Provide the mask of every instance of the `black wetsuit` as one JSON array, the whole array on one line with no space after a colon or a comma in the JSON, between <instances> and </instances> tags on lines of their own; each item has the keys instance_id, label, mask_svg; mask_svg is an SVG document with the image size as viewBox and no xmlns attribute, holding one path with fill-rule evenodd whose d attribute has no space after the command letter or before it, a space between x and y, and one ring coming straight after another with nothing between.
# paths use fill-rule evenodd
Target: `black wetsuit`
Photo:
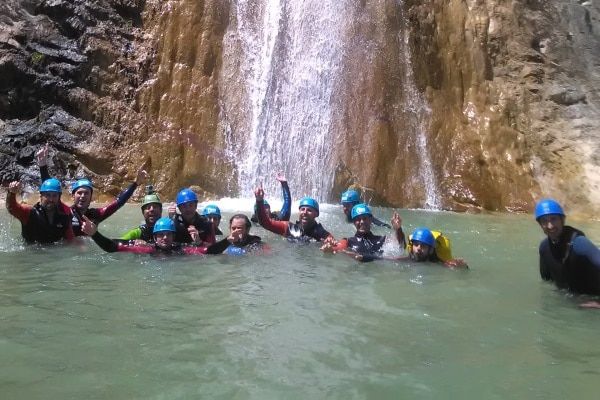
<instances>
[{"instance_id":1,"label":"black wetsuit","mask_svg":"<svg viewBox=\"0 0 600 400\"><path fill-rule=\"evenodd\" d=\"M600 295L600 252L585 236L583 232L572 227L565 226L558 241L554 242L547 238L542 241L539 247L540 261L540 274L543 280L554 281L557 287L567 289L575 293L596 295Z\"/></svg>"},{"instance_id":2,"label":"black wetsuit","mask_svg":"<svg viewBox=\"0 0 600 400\"><path fill-rule=\"evenodd\" d=\"M372 261L381 258L383 251L383 246L386 240L386 236L379 236L375 235L371 232L364 234L360 234L358 233L354 236L347 239L347 248L362 256L361 261Z\"/></svg>"}]
</instances>

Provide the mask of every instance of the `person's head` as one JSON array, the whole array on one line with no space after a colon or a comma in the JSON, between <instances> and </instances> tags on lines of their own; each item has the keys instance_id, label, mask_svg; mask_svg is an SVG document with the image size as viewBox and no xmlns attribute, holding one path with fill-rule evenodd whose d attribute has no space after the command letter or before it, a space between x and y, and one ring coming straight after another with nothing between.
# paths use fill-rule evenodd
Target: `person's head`
<instances>
[{"instance_id":1,"label":"person's head","mask_svg":"<svg viewBox=\"0 0 600 400\"><path fill-rule=\"evenodd\" d=\"M40 205L49 212L56 209L60 201L60 197L62 192L61 185L59 180L55 178L49 178L43 182L39 189L40 195Z\"/></svg>"},{"instance_id":2,"label":"person's head","mask_svg":"<svg viewBox=\"0 0 600 400\"><path fill-rule=\"evenodd\" d=\"M239 241L243 241L248 235L250 231L251 225L251 221L246 215L242 214L235 214L230 218L229 223L230 234L235 236L239 235Z\"/></svg>"},{"instance_id":3,"label":"person's head","mask_svg":"<svg viewBox=\"0 0 600 400\"><path fill-rule=\"evenodd\" d=\"M91 181L87 178L83 178L78 180L71 185L71 192L74 206L78 209L84 212L88 209L91 202L93 190L93 186Z\"/></svg>"},{"instance_id":4,"label":"person's head","mask_svg":"<svg viewBox=\"0 0 600 400\"><path fill-rule=\"evenodd\" d=\"M147 225L153 226L156 222L162 215L162 203L160 199L156 193L150 193L145 196L142 202L141 208L144 219Z\"/></svg>"},{"instance_id":5,"label":"person's head","mask_svg":"<svg viewBox=\"0 0 600 400\"><path fill-rule=\"evenodd\" d=\"M535 209L535 218L544 232L551 240L555 241L559 239L562 233L565 222L566 216L563 209L559 203L552 199L543 199L537 203Z\"/></svg>"},{"instance_id":6,"label":"person's head","mask_svg":"<svg viewBox=\"0 0 600 400\"><path fill-rule=\"evenodd\" d=\"M189 188L184 189L180 190L176 197L176 203L184 219L189 219L193 217L196 212L198 201L197 195Z\"/></svg>"},{"instance_id":7,"label":"person's head","mask_svg":"<svg viewBox=\"0 0 600 400\"><path fill-rule=\"evenodd\" d=\"M430 229L423 227L415 229L411 236L410 249L411 253L410 255L414 260L419 261L424 261L428 260L433 253L435 249L435 239L433 234Z\"/></svg>"},{"instance_id":8,"label":"person's head","mask_svg":"<svg viewBox=\"0 0 600 400\"><path fill-rule=\"evenodd\" d=\"M219 226L221 219L221 213L219 207L213 204L210 204L205 206L203 210L202 215L207 218L208 221L213 224L213 225L216 230Z\"/></svg>"},{"instance_id":9,"label":"person's head","mask_svg":"<svg viewBox=\"0 0 600 400\"><path fill-rule=\"evenodd\" d=\"M348 216L352 215L351 214L352 208L360 202L360 196L358 192L354 190L348 190L342 194L341 199L341 203L343 208L343 212Z\"/></svg>"},{"instance_id":10,"label":"person's head","mask_svg":"<svg viewBox=\"0 0 600 400\"><path fill-rule=\"evenodd\" d=\"M162 249L169 249L172 247L174 235L176 231L175 224L170 218L166 217L161 217L155 222L153 229L153 233L154 239L156 246Z\"/></svg>"},{"instance_id":11,"label":"person's head","mask_svg":"<svg viewBox=\"0 0 600 400\"><path fill-rule=\"evenodd\" d=\"M316 223L316 219L319 214L319 206L318 202L314 199L309 197L305 197L300 199L299 206L299 220L302 227L310 227Z\"/></svg>"},{"instance_id":12,"label":"person's head","mask_svg":"<svg viewBox=\"0 0 600 400\"><path fill-rule=\"evenodd\" d=\"M370 208L366 203L361 203L354 206L351 211L351 215L352 221L356 229L357 233L361 234L365 234L371 232L371 227L373 216Z\"/></svg>"}]
</instances>

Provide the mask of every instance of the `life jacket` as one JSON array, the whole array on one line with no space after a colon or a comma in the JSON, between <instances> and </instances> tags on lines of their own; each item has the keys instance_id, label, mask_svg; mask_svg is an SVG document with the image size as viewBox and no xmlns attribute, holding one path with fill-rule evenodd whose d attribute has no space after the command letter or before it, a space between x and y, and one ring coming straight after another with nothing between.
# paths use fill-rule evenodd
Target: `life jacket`
<instances>
[{"instance_id":1,"label":"life jacket","mask_svg":"<svg viewBox=\"0 0 600 400\"><path fill-rule=\"evenodd\" d=\"M439 231L431 231L434 237L435 241L434 252L437 259L443 262L446 262L453 259L451 249L451 244L449 238L444 235ZM406 248L408 254L412 254L412 234L410 234L408 242Z\"/></svg>"},{"instance_id":2,"label":"life jacket","mask_svg":"<svg viewBox=\"0 0 600 400\"><path fill-rule=\"evenodd\" d=\"M40 203L36 203L31 209L27 224L22 224L22 235L25 240L30 243L34 242L41 243L51 243L56 242L64 238L70 224L70 215L65 213L61 210L59 205L55 212L53 223L50 223L45 210Z\"/></svg>"},{"instance_id":3,"label":"life jacket","mask_svg":"<svg viewBox=\"0 0 600 400\"><path fill-rule=\"evenodd\" d=\"M348 248L353 251L360 254L378 254L383 252L382 248L386 240L386 236L377 236L370 232L368 234L359 236L356 235L347 239L348 244Z\"/></svg>"},{"instance_id":4,"label":"life jacket","mask_svg":"<svg viewBox=\"0 0 600 400\"><path fill-rule=\"evenodd\" d=\"M302 242L307 243L312 240L319 241L325 240L330 235L320 223L316 223L312 228L308 230L304 230L298 220L294 223L289 222L288 234L286 237L288 241L295 242Z\"/></svg>"},{"instance_id":5,"label":"life jacket","mask_svg":"<svg viewBox=\"0 0 600 400\"><path fill-rule=\"evenodd\" d=\"M572 251L573 244L573 240L579 236L585 236L585 234L581 231L569 226L565 226L558 242L554 243L547 238L542 241L539 248L540 260L540 274L543 279L554 281L557 287L567 289L576 293L596 295L600 294L600 271L584 256L579 255Z\"/></svg>"}]
</instances>

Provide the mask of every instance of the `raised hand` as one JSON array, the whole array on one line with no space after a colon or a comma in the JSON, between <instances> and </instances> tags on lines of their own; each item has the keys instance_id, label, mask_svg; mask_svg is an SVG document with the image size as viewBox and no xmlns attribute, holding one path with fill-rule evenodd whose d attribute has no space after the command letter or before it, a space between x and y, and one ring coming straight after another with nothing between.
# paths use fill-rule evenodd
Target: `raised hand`
<instances>
[{"instance_id":1,"label":"raised hand","mask_svg":"<svg viewBox=\"0 0 600 400\"><path fill-rule=\"evenodd\" d=\"M199 233L196 227L192 225L189 225L187 229L191 237L193 242L196 244L200 243L200 240Z\"/></svg>"},{"instance_id":2,"label":"raised hand","mask_svg":"<svg viewBox=\"0 0 600 400\"><path fill-rule=\"evenodd\" d=\"M394 213L391 220L391 224L394 230L396 230L401 229L402 221L402 219L396 210Z\"/></svg>"},{"instance_id":3,"label":"raised hand","mask_svg":"<svg viewBox=\"0 0 600 400\"><path fill-rule=\"evenodd\" d=\"M277 172L275 177L280 183L283 182L287 182L287 180L283 171L278 171L280 172Z\"/></svg>"},{"instance_id":4,"label":"raised hand","mask_svg":"<svg viewBox=\"0 0 600 400\"><path fill-rule=\"evenodd\" d=\"M261 182L259 186L255 189L254 194L255 192L255 197L258 202L262 202L264 199L264 192L262 182Z\"/></svg>"},{"instance_id":5,"label":"raised hand","mask_svg":"<svg viewBox=\"0 0 600 400\"><path fill-rule=\"evenodd\" d=\"M83 223L82 221L81 229L86 235L90 236L94 235L97 231L97 227L95 223L90 220L87 216L83 215L82 214Z\"/></svg>"},{"instance_id":6,"label":"raised hand","mask_svg":"<svg viewBox=\"0 0 600 400\"><path fill-rule=\"evenodd\" d=\"M144 166L143 166L138 169L135 182L138 186L142 185L147 180L149 176L148 172L144 169Z\"/></svg>"},{"instance_id":7,"label":"raised hand","mask_svg":"<svg viewBox=\"0 0 600 400\"><path fill-rule=\"evenodd\" d=\"M176 214L177 210L177 207L175 203L171 202L171 204L170 202L167 208L169 218L173 218Z\"/></svg>"},{"instance_id":8,"label":"raised hand","mask_svg":"<svg viewBox=\"0 0 600 400\"><path fill-rule=\"evenodd\" d=\"M49 151L49 146L47 142L41 149L36 152L36 160L39 167L47 166L48 155Z\"/></svg>"},{"instance_id":9,"label":"raised hand","mask_svg":"<svg viewBox=\"0 0 600 400\"><path fill-rule=\"evenodd\" d=\"M8 192L10 193L17 194L22 191L22 185L20 181L13 181L12 183L11 181L8 187Z\"/></svg>"}]
</instances>

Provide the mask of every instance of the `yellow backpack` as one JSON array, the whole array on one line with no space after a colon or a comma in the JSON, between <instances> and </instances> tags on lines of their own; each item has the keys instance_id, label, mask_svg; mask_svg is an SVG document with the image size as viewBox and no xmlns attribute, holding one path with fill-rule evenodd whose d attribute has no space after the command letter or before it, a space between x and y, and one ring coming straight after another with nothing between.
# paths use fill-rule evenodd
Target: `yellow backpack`
<instances>
[{"instance_id":1,"label":"yellow backpack","mask_svg":"<svg viewBox=\"0 0 600 400\"><path fill-rule=\"evenodd\" d=\"M435 251L439 259L444 262L448 261L453 259L451 251L451 244L449 238L445 236L439 231L435 231L431 230L432 233L435 239ZM411 234L408 241L406 250L410 254L412 247L412 234Z\"/></svg>"}]
</instances>

